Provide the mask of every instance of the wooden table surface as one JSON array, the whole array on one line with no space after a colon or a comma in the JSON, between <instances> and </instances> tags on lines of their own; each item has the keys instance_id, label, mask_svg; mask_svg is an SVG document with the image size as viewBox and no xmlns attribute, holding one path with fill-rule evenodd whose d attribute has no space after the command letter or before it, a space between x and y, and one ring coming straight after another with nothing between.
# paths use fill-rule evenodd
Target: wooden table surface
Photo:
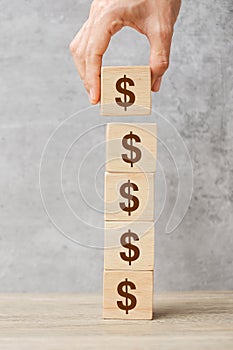
<instances>
[{"instance_id":1,"label":"wooden table surface","mask_svg":"<svg viewBox=\"0 0 233 350\"><path fill-rule=\"evenodd\" d=\"M154 320L148 321L102 320L102 299L100 295L52 294L41 295L35 294L0 294L0 350L6 350L42 350L52 349L56 350L89 349L108 349L131 350L150 349L167 350L174 349L183 350L204 349L233 350L233 292L177 292L159 294L155 296L154 307Z\"/></svg>"}]
</instances>

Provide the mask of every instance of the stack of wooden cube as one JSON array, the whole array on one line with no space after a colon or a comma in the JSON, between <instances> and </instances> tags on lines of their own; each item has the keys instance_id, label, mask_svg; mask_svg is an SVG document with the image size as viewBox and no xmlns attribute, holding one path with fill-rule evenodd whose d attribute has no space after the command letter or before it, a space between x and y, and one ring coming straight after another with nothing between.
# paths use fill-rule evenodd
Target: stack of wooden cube
<instances>
[{"instance_id":1,"label":"stack of wooden cube","mask_svg":"<svg viewBox=\"0 0 233 350\"><path fill-rule=\"evenodd\" d=\"M105 202L105 240L104 263L104 293L103 314L104 318L137 319L152 319L153 313L154 237L154 182L156 162L157 141L156 134L156 123L112 123L107 125L106 136L106 145ZM114 116L147 115L151 113L151 78L150 67L103 67L101 77L101 114Z\"/></svg>"}]
</instances>

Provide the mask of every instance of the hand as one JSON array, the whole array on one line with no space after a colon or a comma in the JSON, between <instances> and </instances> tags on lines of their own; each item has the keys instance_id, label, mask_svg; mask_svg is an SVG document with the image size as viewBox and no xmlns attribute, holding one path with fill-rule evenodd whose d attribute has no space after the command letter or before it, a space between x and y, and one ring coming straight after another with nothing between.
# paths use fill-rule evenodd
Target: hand
<instances>
[{"instance_id":1,"label":"hand","mask_svg":"<svg viewBox=\"0 0 233 350\"><path fill-rule=\"evenodd\" d=\"M70 49L80 76L89 95L90 102L94 104L98 103L100 99L100 76L102 61L102 57L108 47L111 37L125 26L132 27L142 34L146 35L150 43L150 63L152 78L152 91L159 91L162 77L169 64L169 57L174 25L180 9L181 0L94 0L91 6L89 17L70 45Z\"/></svg>"}]
</instances>

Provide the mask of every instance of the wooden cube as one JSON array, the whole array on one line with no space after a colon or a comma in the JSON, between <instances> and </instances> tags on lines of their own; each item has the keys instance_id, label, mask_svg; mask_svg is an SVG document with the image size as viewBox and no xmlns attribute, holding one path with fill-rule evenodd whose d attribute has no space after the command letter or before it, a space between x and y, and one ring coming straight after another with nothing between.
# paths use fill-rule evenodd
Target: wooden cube
<instances>
[{"instance_id":1,"label":"wooden cube","mask_svg":"<svg viewBox=\"0 0 233 350\"><path fill-rule=\"evenodd\" d=\"M152 222L119 222L105 221L105 239L104 262L104 270L154 270L154 223Z\"/></svg>"},{"instance_id":2,"label":"wooden cube","mask_svg":"<svg viewBox=\"0 0 233 350\"><path fill-rule=\"evenodd\" d=\"M105 173L105 221L132 221L136 220L141 221L154 221L154 174L148 173Z\"/></svg>"},{"instance_id":3,"label":"wooden cube","mask_svg":"<svg viewBox=\"0 0 233 350\"><path fill-rule=\"evenodd\" d=\"M104 290L103 313L104 318L135 319L153 319L153 271L104 271Z\"/></svg>"},{"instance_id":4,"label":"wooden cube","mask_svg":"<svg viewBox=\"0 0 233 350\"><path fill-rule=\"evenodd\" d=\"M155 172L156 166L157 146L156 127L156 123L139 123L135 124L119 123L111 123L107 124L106 133L106 170L109 172Z\"/></svg>"},{"instance_id":5,"label":"wooden cube","mask_svg":"<svg viewBox=\"0 0 233 350\"><path fill-rule=\"evenodd\" d=\"M147 115L151 114L151 71L149 66L118 66L114 67L102 67L101 74L101 115L117 116L140 115Z\"/></svg>"}]
</instances>

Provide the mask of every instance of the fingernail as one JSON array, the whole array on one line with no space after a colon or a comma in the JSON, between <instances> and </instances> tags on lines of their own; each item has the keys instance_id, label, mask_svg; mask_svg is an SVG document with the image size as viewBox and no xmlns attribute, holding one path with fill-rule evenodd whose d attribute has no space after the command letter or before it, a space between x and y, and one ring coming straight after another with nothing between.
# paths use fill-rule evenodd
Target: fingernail
<instances>
[{"instance_id":1,"label":"fingernail","mask_svg":"<svg viewBox=\"0 0 233 350\"><path fill-rule=\"evenodd\" d=\"M94 103L95 102L95 98L94 91L91 87L90 92L89 98L90 102L90 103Z\"/></svg>"}]
</instances>

